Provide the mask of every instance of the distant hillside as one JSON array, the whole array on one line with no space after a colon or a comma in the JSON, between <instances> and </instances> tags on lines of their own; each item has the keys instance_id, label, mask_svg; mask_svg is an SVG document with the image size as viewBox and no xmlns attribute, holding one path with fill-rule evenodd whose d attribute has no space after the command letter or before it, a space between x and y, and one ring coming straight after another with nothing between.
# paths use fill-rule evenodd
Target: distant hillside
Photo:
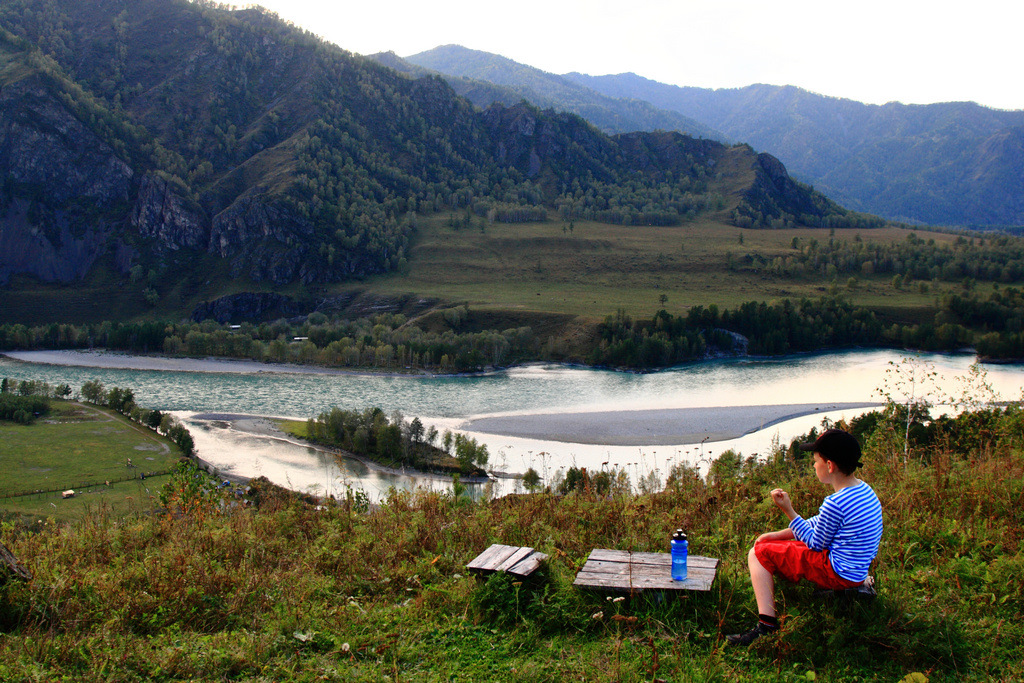
<instances>
[{"instance_id":1,"label":"distant hillside","mask_svg":"<svg viewBox=\"0 0 1024 683\"><path fill-rule=\"evenodd\" d=\"M405 58L406 62L448 75L451 86L481 108L495 102L508 104L521 97L541 107L577 113L606 132L676 130L720 140L742 141L778 157L797 178L809 183L843 205L896 220L937 225L1003 227L1024 225L1024 111L994 110L970 103L868 105L850 100L822 96L790 86L753 85L745 88L714 90L666 85L631 74L592 76L575 73L558 76L489 53L448 45ZM404 69L393 54L392 66Z\"/></svg>"},{"instance_id":2,"label":"distant hillside","mask_svg":"<svg viewBox=\"0 0 1024 683\"><path fill-rule=\"evenodd\" d=\"M406 57L405 62L445 75L454 89L480 107L485 108L496 101L510 106L523 98L539 107L578 114L607 133L665 130L682 132L691 136L721 140L727 139L715 127L668 109L658 107L634 97L607 96L589 87L582 87L569 79L518 63L503 57L454 45L448 45ZM497 85L501 90L487 89L482 83ZM401 68L392 62L391 66Z\"/></svg>"},{"instance_id":3,"label":"distant hillside","mask_svg":"<svg viewBox=\"0 0 1024 683\"><path fill-rule=\"evenodd\" d=\"M507 222L582 218L620 224L676 225L713 210L739 226L864 224L869 219L852 214L791 180L779 161L748 149L671 133L607 136L573 114L544 112L524 103L478 111L437 76L412 78L321 41L261 10L229 11L184 0L8 0L0 11L0 286L19 274L45 282L74 282L102 270L111 281L146 289L146 300L156 306L168 287L186 281L181 303L207 295L211 281L235 280L234 291L259 283L275 286L337 282L403 268L419 215L443 212Z\"/></svg>"},{"instance_id":4,"label":"distant hillside","mask_svg":"<svg viewBox=\"0 0 1024 683\"><path fill-rule=\"evenodd\" d=\"M595 77L574 73L564 78L614 97L637 98L713 125L732 139L742 140L779 157L795 175L847 206L894 219L971 226L1024 225L1024 111L993 110L970 102L923 105L886 104L881 106L822 96L789 86L753 85L745 88L713 90L666 85L631 74Z\"/></svg>"}]
</instances>

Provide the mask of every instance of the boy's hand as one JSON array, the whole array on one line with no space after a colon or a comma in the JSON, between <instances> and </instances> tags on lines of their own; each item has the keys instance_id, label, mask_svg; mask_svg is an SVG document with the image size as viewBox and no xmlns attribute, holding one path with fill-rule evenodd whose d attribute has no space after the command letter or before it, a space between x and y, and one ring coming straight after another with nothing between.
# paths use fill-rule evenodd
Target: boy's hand
<instances>
[{"instance_id":1,"label":"boy's hand","mask_svg":"<svg viewBox=\"0 0 1024 683\"><path fill-rule=\"evenodd\" d=\"M788 493L780 488L772 490L770 494L774 503L792 520L796 515Z\"/></svg>"}]
</instances>

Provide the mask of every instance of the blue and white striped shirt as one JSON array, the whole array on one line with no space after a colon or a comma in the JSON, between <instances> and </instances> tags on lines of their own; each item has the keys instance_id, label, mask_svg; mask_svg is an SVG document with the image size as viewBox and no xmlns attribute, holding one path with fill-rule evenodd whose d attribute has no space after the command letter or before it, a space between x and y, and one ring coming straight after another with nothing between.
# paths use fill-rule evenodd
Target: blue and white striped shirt
<instances>
[{"instance_id":1,"label":"blue and white striped shirt","mask_svg":"<svg viewBox=\"0 0 1024 683\"><path fill-rule=\"evenodd\" d=\"M789 525L797 539L815 551L828 550L831 566L840 577L849 581L863 581L867 576L870 564L877 554L883 529L883 522L880 502L872 488L863 481L858 484L841 489L825 498L817 515L806 520L797 515Z\"/></svg>"}]
</instances>

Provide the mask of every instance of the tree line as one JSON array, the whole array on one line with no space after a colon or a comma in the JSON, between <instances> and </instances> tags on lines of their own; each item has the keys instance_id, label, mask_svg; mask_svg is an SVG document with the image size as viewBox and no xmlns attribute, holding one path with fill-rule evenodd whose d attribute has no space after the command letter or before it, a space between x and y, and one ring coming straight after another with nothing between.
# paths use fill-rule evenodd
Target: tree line
<instances>
[{"instance_id":1,"label":"tree line","mask_svg":"<svg viewBox=\"0 0 1024 683\"><path fill-rule=\"evenodd\" d=\"M857 307L839 295L828 295L816 300L805 298L796 303L788 299L778 303L747 302L734 309L720 310L716 305L692 307L686 315L675 316L662 309L649 320L635 320L621 311L605 320L599 328L599 342L589 353L588 362L593 365L648 369L670 366L715 355L758 355L769 356L852 346L890 347L934 351L952 351L974 346L980 356L987 359L1016 360L1024 357L1024 300L1019 289L1010 288L993 292L986 298L976 293L946 296L932 320L914 324L885 322L869 309Z\"/></svg>"},{"instance_id":2,"label":"tree line","mask_svg":"<svg viewBox=\"0 0 1024 683\"><path fill-rule=\"evenodd\" d=\"M720 355L774 355L853 346L895 347L931 351L949 351L973 346L983 358L998 360L1024 359L1024 297L1018 288L1003 288L984 294L974 290L944 295L932 319L914 323L889 322L837 294L772 303L751 301L727 310L714 305L693 307L683 316L661 310L648 320L637 320L620 311L598 325L596 341L578 357L566 353L554 339L542 340L529 326L499 330L463 330L472 314L464 305L443 310L441 317L449 329L429 331L400 314L381 314L352 321L314 313L298 324L279 321L235 326L213 322L126 322L77 325L55 323L32 327L19 324L0 324L0 350L101 348L179 356L216 356L273 362L385 370L423 370L442 373L469 372L534 360L580 361L599 366L647 369L664 367Z\"/></svg>"},{"instance_id":3,"label":"tree line","mask_svg":"<svg viewBox=\"0 0 1024 683\"><path fill-rule=\"evenodd\" d=\"M793 238L791 254L768 256L754 252L730 259L729 267L735 270L747 270L785 277L799 277L817 275L832 279L842 276L892 275L897 287L909 286L914 281L940 281L955 282L967 280L1015 283L1024 280L1024 240L1006 234L978 233L958 236L952 243L937 243L934 238L924 239L911 232L905 240L886 243L864 240L858 233L850 240L837 239L833 228L826 240Z\"/></svg>"},{"instance_id":4,"label":"tree line","mask_svg":"<svg viewBox=\"0 0 1024 683\"><path fill-rule=\"evenodd\" d=\"M408 421L398 411L389 417L379 408L375 407L357 411L335 407L307 421L305 438L309 441L361 455L388 466L408 466L423 471L441 471L467 474L476 473L488 463L489 455L487 447L471 437L447 430L441 435L435 427L426 428L418 417Z\"/></svg>"},{"instance_id":5,"label":"tree line","mask_svg":"<svg viewBox=\"0 0 1024 683\"><path fill-rule=\"evenodd\" d=\"M441 372L475 371L535 358L542 352L543 345L528 326L513 329L457 332L468 314L464 305L444 310L445 323L455 328L440 332L424 330L399 314L382 314L355 320L332 319L318 313L311 314L301 325L280 321L257 324L245 323L236 327L208 320L201 322L108 322L82 325L58 324L30 327L19 324L0 324L0 349L67 349L100 347L140 353L162 353L178 356L218 356L249 359L262 362L283 362L336 367L361 367L390 370L412 368Z\"/></svg>"}]
</instances>

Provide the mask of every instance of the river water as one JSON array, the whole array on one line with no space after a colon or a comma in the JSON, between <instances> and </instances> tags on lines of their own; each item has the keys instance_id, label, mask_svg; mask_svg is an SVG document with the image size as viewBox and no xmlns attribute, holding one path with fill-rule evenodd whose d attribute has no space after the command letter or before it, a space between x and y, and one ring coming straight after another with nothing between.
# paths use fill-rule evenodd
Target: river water
<instances>
[{"instance_id":1,"label":"river water","mask_svg":"<svg viewBox=\"0 0 1024 683\"><path fill-rule=\"evenodd\" d=\"M377 405L390 414L395 410L442 430L461 430L488 446L491 470L518 474L533 466L549 483L571 466L626 469L634 481L651 474L662 479L672 465L685 462L703 467L729 447L747 455L767 452L774 440L784 443L829 419L850 418L882 400L880 388L900 399L894 368L908 365L905 353L883 350L860 350L767 360L729 360L702 362L654 373L640 374L553 365L531 365L480 376L447 377L350 373L232 361L198 361L73 352L19 352L0 357L0 377L67 383L76 389L89 379L134 390L137 404L176 413L192 431L200 457L224 473L244 477L264 475L283 486L321 494L342 494L347 486L365 491L371 499L380 499L391 488L451 488L450 480L381 470L348 458L337 458L268 431L264 420L228 418L235 415L277 416L307 419L335 406L358 410ZM974 356L923 354L910 363L936 370L937 377L911 387L917 396L960 396ZM507 424L529 425L537 413L571 418L578 437L526 438L474 431L473 419L501 416ZM687 429L643 443L653 416L676 410L681 418L714 407L718 427ZM984 365L987 380L1000 400L1019 400L1024 382L1024 365ZM619 439L583 438L598 433L609 415L625 416ZM517 491L518 480L499 477L489 485L495 495ZM470 488L480 496L484 484L473 484ZM799 405L800 411L779 408Z\"/></svg>"}]
</instances>

